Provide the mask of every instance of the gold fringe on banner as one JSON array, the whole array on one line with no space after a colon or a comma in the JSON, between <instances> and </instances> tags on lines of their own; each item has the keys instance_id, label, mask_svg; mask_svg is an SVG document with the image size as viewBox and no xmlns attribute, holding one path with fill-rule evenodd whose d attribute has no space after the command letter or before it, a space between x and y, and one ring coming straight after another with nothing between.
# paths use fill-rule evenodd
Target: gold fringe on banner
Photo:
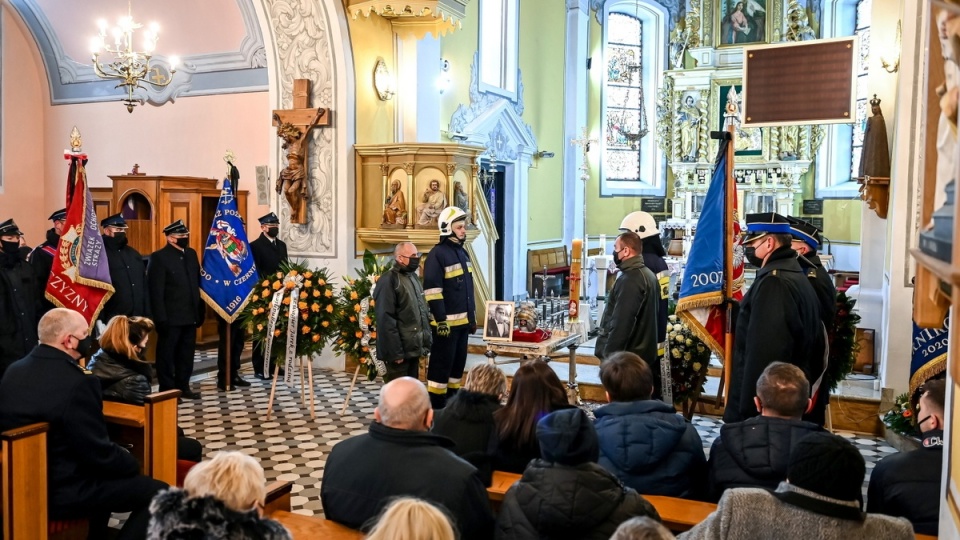
<instances>
[{"instance_id":1,"label":"gold fringe on banner","mask_svg":"<svg viewBox=\"0 0 960 540\"><path fill-rule=\"evenodd\" d=\"M930 379L944 372L946 367L946 353L945 353L929 361L919 368L910 378L909 393L911 398L922 385Z\"/></svg>"}]
</instances>

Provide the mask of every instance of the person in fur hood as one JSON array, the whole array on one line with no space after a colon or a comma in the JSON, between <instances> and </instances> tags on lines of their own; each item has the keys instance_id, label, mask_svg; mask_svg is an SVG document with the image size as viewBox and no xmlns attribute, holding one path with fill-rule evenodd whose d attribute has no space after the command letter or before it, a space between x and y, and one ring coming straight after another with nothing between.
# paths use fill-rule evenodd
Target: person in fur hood
<instances>
[{"instance_id":1,"label":"person in fur hood","mask_svg":"<svg viewBox=\"0 0 960 540\"><path fill-rule=\"evenodd\" d=\"M202 462L192 468L185 478L183 489L172 489L161 492L153 500L150 506L151 517L148 532L148 540L159 540L197 538L232 540L292 540L291 535L279 522L261 517L265 494L265 478L263 469L255 459L240 452L220 452L211 460Z\"/></svg>"}]
</instances>

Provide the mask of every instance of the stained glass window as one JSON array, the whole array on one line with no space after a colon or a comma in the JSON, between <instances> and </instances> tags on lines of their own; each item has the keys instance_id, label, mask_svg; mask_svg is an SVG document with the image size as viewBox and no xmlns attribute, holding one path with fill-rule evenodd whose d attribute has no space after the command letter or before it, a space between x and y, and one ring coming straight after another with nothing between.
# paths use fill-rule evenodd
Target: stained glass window
<instances>
[{"instance_id":1,"label":"stained glass window","mask_svg":"<svg viewBox=\"0 0 960 540\"><path fill-rule=\"evenodd\" d=\"M866 122L870 112L868 88L868 73L870 46L870 35L872 0L859 0L857 4L857 14L855 34L859 36L860 42L859 68L857 80L856 121L853 126L852 136L851 169L851 179L855 179L859 175L860 159L862 151Z\"/></svg>"},{"instance_id":2,"label":"stained glass window","mask_svg":"<svg viewBox=\"0 0 960 540\"><path fill-rule=\"evenodd\" d=\"M606 119L605 131L604 172L607 180L636 181L640 179L640 150L629 138L640 130L642 34L642 23L638 18L627 14L610 13L607 22L607 42L605 46L605 57L607 61L607 68L605 85Z\"/></svg>"}]
</instances>

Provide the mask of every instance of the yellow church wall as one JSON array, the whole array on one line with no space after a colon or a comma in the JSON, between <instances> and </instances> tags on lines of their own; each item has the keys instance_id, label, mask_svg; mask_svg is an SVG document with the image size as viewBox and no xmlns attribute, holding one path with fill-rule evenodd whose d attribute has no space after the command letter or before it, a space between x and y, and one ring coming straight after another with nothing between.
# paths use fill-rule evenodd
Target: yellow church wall
<instances>
[{"instance_id":1,"label":"yellow church wall","mask_svg":"<svg viewBox=\"0 0 960 540\"><path fill-rule=\"evenodd\" d=\"M565 10L557 8L557 0L525 0L520 3L519 36L519 64L524 85L524 109L523 120L531 126L540 150L554 152L555 157L543 159L534 158L533 167L529 170L528 227L528 243L559 241L563 235L563 172L564 152L568 150L563 133L565 50Z\"/></svg>"},{"instance_id":2,"label":"yellow church wall","mask_svg":"<svg viewBox=\"0 0 960 540\"><path fill-rule=\"evenodd\" d=\"M450 62L449 75L451 83L444 93L440 94L440 128L445 133L450 119L457 108L461 104L470 105L469 89L472 63L478 47L479 23L479 0L467 4L465 17L462 22L462 28L443 36L440 41L441 57Z\"/></svg>"},{"instance_id":3,"label":"yellow church wall","mask_svg":"<svg viewBox=\"0 0 960 540\"><path fill-rule=\"evenodd\" d=\"M396 86L404 82L396 80L397 69L394 49L394 36L390 23L385 19L373 13L368 17L347 17L353 56L356 81L356 109L355 113L356 127L356 144L395 143L396 98L385 101L380 100L373 83L373 77L377 58L382 56L389 71L394 77Z\"/></svg>"}]
</instances>

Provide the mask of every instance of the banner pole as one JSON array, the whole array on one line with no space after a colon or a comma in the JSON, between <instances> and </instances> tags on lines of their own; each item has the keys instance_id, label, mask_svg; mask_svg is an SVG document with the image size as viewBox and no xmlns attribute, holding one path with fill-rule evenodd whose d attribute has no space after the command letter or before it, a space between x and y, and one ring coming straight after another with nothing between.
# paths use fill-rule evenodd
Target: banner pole
<instances>
[{"instance_id":1,"label":"banner pole","mask_svg":"<svg viewBox=\"0 0 960 540\"><path fill-rule=\"evenodd\" d=\"M225 363L226 371L224 375L225 379L225 387L227 392L231 391L232 387L231 355L232 354L231 347L232 337L231 332L232 323L228 321L226 323L226 361Z\"/></svg>"},{"instance_id":2,"label":"banner pole","mask_svg":"<svg viewBox=\"0 0 960 540\"><path fill-rule=\"evenodd\" d=\"M733 250L735 243L733 237L733 215L735 187L734 172L736 126L732 124L727 127L729 136L726 149L727 153L725 185L725 209L724 218L725 238L724 261L725 287L724 293L726 305L723 374L723 378L717 402L726 405L726 397L730 387L733 350L733 324L732 317L733 313L732 304L734 291L733 274Z\"/></svg>"}]
</instances>

